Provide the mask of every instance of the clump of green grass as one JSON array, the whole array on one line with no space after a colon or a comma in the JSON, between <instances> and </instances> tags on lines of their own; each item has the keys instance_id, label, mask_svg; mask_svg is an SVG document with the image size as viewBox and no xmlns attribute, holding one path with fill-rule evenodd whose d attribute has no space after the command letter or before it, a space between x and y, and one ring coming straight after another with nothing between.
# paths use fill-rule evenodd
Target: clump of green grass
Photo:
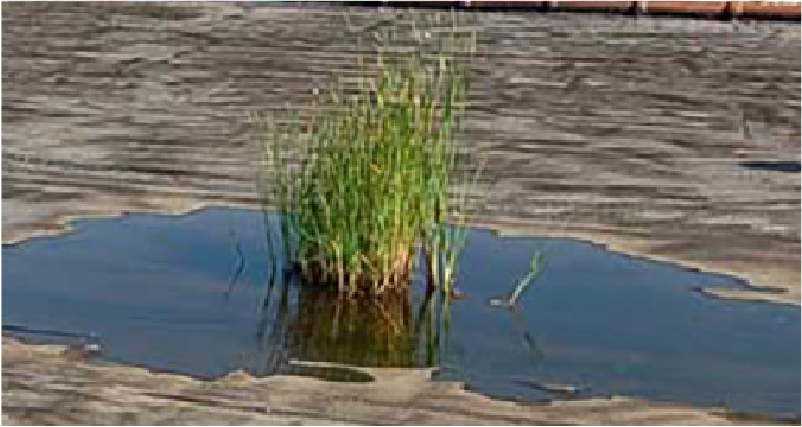
<instances>
[{"instance_id":1,"label":"clump of green grass","mask_svg":"<svg viewBox=\"0 0 802 427\"><path fill-rule=\"evenodd\" d=\"M416 265L418 250L422 252L430 288L450 289L465 236L465 230L448 224L449 219L461 214L465 217L465 197L454 197L454 186L470 179L458 171L458 147L454 130L464 109L469 89L468 69L463 53L471 52L475 42L472 33L459 33L453 26L445 35L434 34L444 42L433 52L409 47L393 50L389 39L370 64L363 58L361 68L364 76L355 89L347 90L334 86L314 109L314 115L303 126L298 119L291 119L283 131L265 132L265 152L266 183L272 190L266 193L268 203L280 212L278 224L268 222L271 252L283 254L284 261L297 267L308 282L335 284L341 292L378 294L406 286Z\"/></svg>"}]
</instances>

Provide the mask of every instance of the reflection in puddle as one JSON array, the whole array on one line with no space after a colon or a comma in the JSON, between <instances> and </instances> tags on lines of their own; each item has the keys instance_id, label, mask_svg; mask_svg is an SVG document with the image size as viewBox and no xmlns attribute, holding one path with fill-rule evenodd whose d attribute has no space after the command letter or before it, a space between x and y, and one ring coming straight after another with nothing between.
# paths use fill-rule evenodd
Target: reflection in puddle
<instances>
[{"instance_id":1,"label":"reflection in puddle","mask_svg":"<svg viewBox=\"0 0 802 427\"><path fill-rule=\"evenodd\" d=\"M776 161L764 161L757 160L753 161L746 161L739 163L744 167L751 169L770 171L792 173L799 173L802 169L799 161L784 161L780 160Z\"/></svg>"},{"instance_id":2,"label":"reflection in puddle","mask_svg":"<svg viewBox=\"0 0 802 427\"><path fill-rule=\"evenodd\" d=\"M266 255L262 213L244 210L212 209L185 216L133 215L111 220L79 221L75 233L59 237L36 239L3 248L3 322L5 331L38 342L73 342L93 332L106 359L206 378L218 377L240 369L255 375L287 373L344 381L371 381L371 376L355 369L304 364L295 361L321 362L370 367L438 367L436 379L465 381L472 389L494 396L532 401L593 396L625 395L670 401L725 406L739 412L800 413L800 311L798 307L715 300L692 291L701 287L740 288L745 284L728 276L698 272L611 252L592 244L560 239L501 238L482 230L472 230L456 282L467 297L450 301L426 297L421 283L406 294L382 302L340 301L337 296L287 280L269 281L271 266ZM533 252L540 250L548 252L548 267L519 299L518 310L495 307L488 302L509 294L528 271Z\"/></svg>"},{"instance_id":3,"label":"reflection in puddle","mask_svg":"<svg viewBox=\"0 0 802 427\"><path fill-rule=\"evenodd\" d=\"M287 280L268 282L253 342L248 352L241 357L240 363L250 371L262 375L274 373L289 373L288 369L298 369L291 361L296 360L368 367L421 368L437 366L441 352L440 347L447 337L448 326L449 301L436 294L424 294L414 306L408 293L390 294L380 300L356 299L308 286L301 285L296 277L288 276Z\"/></svg>"}]
</instances>

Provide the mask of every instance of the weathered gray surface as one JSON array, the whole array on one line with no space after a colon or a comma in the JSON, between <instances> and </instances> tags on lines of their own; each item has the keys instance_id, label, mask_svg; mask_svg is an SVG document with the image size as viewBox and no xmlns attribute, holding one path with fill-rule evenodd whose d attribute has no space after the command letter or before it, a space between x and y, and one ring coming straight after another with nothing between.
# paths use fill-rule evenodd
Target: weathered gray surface
<instances>
[{"instance_id":1,"label":"weathered gray surface","mask_svg":"<svg viewBox=\"0 0 802 427\"><path fill-rule=\"evenodd\" d=\"M756 284L787 289L789 293L764 296L799 304L800 219L798 175L747 170L736 165L741 158L799 158L800 118L800 27L774 24L747 25L687 20L658 20L572 14L478 14L479 43L473 103L465 135L467 144L488 160L486 178L495 185L485 206L486 222L538 233L555 233L611 243L619 249L746 276ZM329 82L331 75L356 71L356 39L399 20L420 20L422 12L399 14L352 8L347 27L342 10L277 8L99 7L93 5L9 3L3 7L3 241L7 242L58 229L71 215L112 214L134 209L180 211L210 203L255 204L254 176L259 147L250 135L247 114L254 109L279 109L286 103L303 106L311 102L312 90ZM744 116L754 137L743 136Z\"/></svg>"},{"instance_id":2,"label":"weathered gray surface","mask_svg":"<svg viewBox=\"0 0 802 427\"><path fill-rule=\"evenodd\" d=\"M610 244L616 249L748 277L755 284L786 289L786 294L752 294L748 297L800 304L800 175L745 170L736 163L746 159L799 159L800 117L800 27L768 24L753 26L683 20L631 20L623 17L550 14L478 14L480 59L475 63L475 89L464 139L474 152L488 159L485 178L493 185L481 222L517 233L568 235ZM184 211L210 204L257 205L254 177L260 147L250 136L247 117L250 110L309 104L314 88L324 86L331 75L355 70L355 40L368 29L390 25L397 19L420 20L420 11L401 16L367 10L350 10L350 32L341 12L324 9L143 7L9 3L3 5L3 241L7 243L38 234L60 232L73 216L115 215L128 210ZM301 379L273 378L254 388L85 366L46 356L47 349L3 343L3 420L10 423L242 423L299 422L466 423L723 423L702 411L671 408L627 400L579 402L551 407L524 408L464 393L450 386L415 380L395 395L396 386L324 384ZM269 401L291 412L263 413ZM197 396L196 400L175 397L177 392ZM744 116L753 137L744 134ZM51 412L51 407L76 409Z\"/></svg>"},{"instance_id":3,"label":"weathered gray surface","mask_svg":"<svg viewBox=\"0 0 802 427\"><path fill-rule=\"evenodd\" d=\"M376 369L368 370L376 380L365 384L326 382L307 378L278 376L260 379L232 376L216 382L197 381L186 377L151 374L141 369L122 367L100 367L69 360L63 354L64 348L52 346L27 346L8 340L3 341L3 424L28 425L57 424L109 425L145 424L150 425L172 425L369 424L498 425L502 424L543 425L586 424L597 425L726 425L732 423L724 415L704 410L624 398L600 399L529 406L495 400L465 391L457 384L428 381L428 373L412 370Z\"/></svg>"}]
</instances>

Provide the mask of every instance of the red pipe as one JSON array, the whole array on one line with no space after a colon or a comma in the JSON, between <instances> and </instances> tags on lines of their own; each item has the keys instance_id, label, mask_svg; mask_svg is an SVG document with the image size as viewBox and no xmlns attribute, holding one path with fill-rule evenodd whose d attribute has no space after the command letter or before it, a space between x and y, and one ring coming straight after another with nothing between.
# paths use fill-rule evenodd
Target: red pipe
<instances>
[{"instance_id":1,"label":"red pipe","mask_svg":"<svg viewBox=\"0 0 802 427\"><path fill-rule=\"evenodd\" d=\"M802 11L802 4L798 3L790 3L767 5L757 5L756 2L732 2L741 4L737 6L737 16L741 16L759 19L776 19L773 17L786 17L792 19L800 19L800 15Z\"/></svg>"},{"instance_id":2,"label":"red pipe","mask_svg":"<svg viewBox=\"0 0 802 427\"><path fill-rule=\"evenodd\" d=\"M729 2L719 1L702 1L696 2L674 1L649 1L643 2L643 11L647 13L687 14L698 14L710 16L716 16L722 14L726 9Z\"/></svg>"},{"instance_id":3,"label":"red pipe","mask_svg":"<svg viewBox=\"0 0 802 427\"><path fill-rule=\"evenodd\" d=\"M556 10L568 9L626 11L630 6L632 1L622 0L463 0L463 6L470 8L515 7L537 7Z\"/></svg>"},{"instance_id":4,"label":"red pipe","mask_svg":"<svg viewBox=\"0 0 802 427\"><path fill-rule=\"evenodd\" d=\"M645 15L668 15L715 19L725 18L734 19L771 20L802 20L802 3L765 5L752 1L728 0L709 1L689 0L313 0L325 3L341 4L354 3L376 6L385 5L389 6L456 7L471 9L500 8L516 8L540 10L553 10L565 12L599 12L620 13L635 12ZM100 6L118 6L134 4L127 0L105 1L91 1L46 2L58 5L81 4L90 4ZM166 1L158 5L201 5L207 2L187 2ZM239 1L224 1L217 4L239 5ZM0 0L4 3L12 3L6 0Z\"/></svg>"},{"instance_id":5,"label":"red pipe","mask_svg":"<svg viewBox=\"0 0 802 427\"><path fill-rule=\"evenodd\" d=\"M576 12L583 11L620 13L635 12L645 15L663 15L690 16L702 18L733 18L758 19L802 20L802 4L781 4L765 5L752 1L728 0L709 1L689 0L374 0L362 1L356 0L351 3L376 4L385 4L391 6L407 6L460 7L470 9L505 8L521 8L544 9L567 12ZM342 0L318 0L331 3L349 3Z\"/></svg>"}]
</instances>

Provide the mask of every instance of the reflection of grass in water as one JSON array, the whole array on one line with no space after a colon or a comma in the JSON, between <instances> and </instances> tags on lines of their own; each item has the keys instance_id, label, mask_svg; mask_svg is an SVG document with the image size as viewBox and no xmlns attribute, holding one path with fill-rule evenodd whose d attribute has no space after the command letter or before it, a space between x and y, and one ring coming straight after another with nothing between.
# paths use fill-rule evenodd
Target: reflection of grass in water
<instances>
[{"instance_id":1,"label":"reflection of grass in water","mask_svg":"<svg viewBox=\"0 0 802 427\"><path fill-rule=\"evenodd\" d=\"M447 340L450 325L449 321L448 298L437 294L427 294L416 308L405 293L392 293L380 299L366 298L352 298L301 284L296 280L284 280L268 286L270 294L265 300L255 338L256 346L243 362L255 372L264 373L280 372L291 359L379 367L412 367L435 366L439 362Z\"/></svg>"},{"instance_id":2,"label":"reflection of grass in water","mask_svg":"<svg viewBox=\"0 0 802 427\"><path fill-rule=\"evenodd\" d=\"M430 294L422 301L416 316L407 294L396 294L389 298L379 299L349 298L309 289L300 291L297 311L298 315L292 318L287 327L289 336L288 349L292 357L304 360L331 362L364 366L387 367L411 367L432 366L439 362L441 344L448 332L448 311L443 305L446 299L434 297Z\"/></svg>"},{"instance_id":3,"label":"reflection of grass in water","mask_svg":"<svg viewBox=\"0 0 802 427\"><path fill-rule=\"evenodd\" d=\"M417 366L416 345L413 321L406 295L395 295L391 298L376 300L357 298L345 298L325 292L311 290L299 293L298 312L304 314L293 318L288 327L290 352L294 357L305 360L333 362L363 366L379 366L410 367Z\"/></svg>"},{"instance_id":4,"label":"reflection of grass in water","mask_svg":"<svg viewBox=\"0 0 802 427\"><path fill-rule=\"evenodd\" d=\"M457 172L458 152L454 130L465 103L469 87L464 53L472 52L475 41L471 32L459 29L455 17L450 27L427 42L414 27L411 41L392 31L378 37L382 45L372 65L362 62L362 72L370 77L361 80L355 92L335 86L321 104L314 107L313 115L304 126L293 116L287 126L260 118L265 143L265 202L280 212L278 223L267 222L271 256L297 266L308 282L335 284L340 291L380 294L393 288L406 287L419 248L423 249L430 287L450 285L465 236L461 228L451 227L445 222L454 216L465 215L465 197L451 198L458 186L470 179Z\"/></svg>"}]
</instances>

